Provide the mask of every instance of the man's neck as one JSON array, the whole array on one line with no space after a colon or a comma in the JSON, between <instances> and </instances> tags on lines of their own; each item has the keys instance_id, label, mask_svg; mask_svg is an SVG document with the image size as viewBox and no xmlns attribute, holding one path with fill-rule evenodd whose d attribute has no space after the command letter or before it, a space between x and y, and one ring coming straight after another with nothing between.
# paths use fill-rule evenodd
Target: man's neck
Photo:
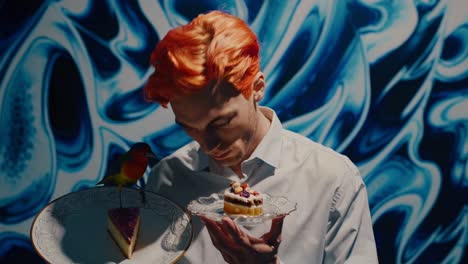
<instances>
[{"instance_id":1,"label":"man's neck","mask_svg":"<svg viewBox=\"0 0 468 264\"><path fill-rule=\"evenodd\" d=\"M239 163L235 165L230 167L236 175L238 175L240 179L244 178L242 171L241 165L243 161L248 159L260 143L263 138L267 133L271 124L271 120L270 120L263 114L261 110L259 110L256 117L257 119L257 127L249 145L245 155L243 159Z\"/></svg>"}]
</instances>

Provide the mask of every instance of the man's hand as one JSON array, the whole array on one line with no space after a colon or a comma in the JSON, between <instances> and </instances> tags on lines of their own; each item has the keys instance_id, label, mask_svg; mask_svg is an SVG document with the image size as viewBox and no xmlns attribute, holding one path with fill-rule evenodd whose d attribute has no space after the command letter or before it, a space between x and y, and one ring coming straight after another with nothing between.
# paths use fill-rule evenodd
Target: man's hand
<instances>
[{"instance_id":1,"label":"man's hand","mask_svg":"<svg viewBox=\"0 0 468 264\"><path fill-rule=\"evenodd\" d=\"M225 217L220 221L215 221L205 217L201 216L201 220L205 223L206 227L214 245L221 253L225 261L229 263L241 264L258 263L279 263L278 248L281 242L281 237L283 222L285 216L278 217L272 220L272 224L269 232L258 238L253 237L242 231L229 217Z\"/></svg>"}]
</instances>

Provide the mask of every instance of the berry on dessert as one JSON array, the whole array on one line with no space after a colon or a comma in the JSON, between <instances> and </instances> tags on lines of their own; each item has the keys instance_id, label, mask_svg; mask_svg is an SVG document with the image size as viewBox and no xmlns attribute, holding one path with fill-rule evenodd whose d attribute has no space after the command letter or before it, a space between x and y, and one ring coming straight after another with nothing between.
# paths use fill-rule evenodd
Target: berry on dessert
<instances>
[{"instance_id":1,"label":"berry on dessert","mask_svg":"<svg viewBox=\"0 0 468 264\"><path fill-rule=\"evenodd\" d=\"M228 214L240 214L250 216L255 216L263 214L263 196L260 192L252 190L247 183L241 183L234 181L230 183L230 187L225 190L224 195L224 212Z\"/></svg>"},{"instance_id":2,"label":"berry on dessert","mask_svg":"<svg viewBox=\"0 0 468 264\"><path fill-rule=\"evenodd\" d=\"M136 244L137 239L141 220L139 208L131 207L133 208L113 208L108 211L108 223L107 228L112 238L116 243L127 258L130 259Z\"/></svg>"}]
</instances>

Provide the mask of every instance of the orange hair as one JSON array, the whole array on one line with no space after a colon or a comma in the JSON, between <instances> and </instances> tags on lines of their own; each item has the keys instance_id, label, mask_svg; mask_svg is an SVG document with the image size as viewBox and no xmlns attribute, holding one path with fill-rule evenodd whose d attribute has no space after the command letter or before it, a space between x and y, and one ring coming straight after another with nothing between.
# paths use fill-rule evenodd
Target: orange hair
<instances>
[{"instance_id":1,"label":"orange hair","mask_svg":"<svg viewBox=\"0 0 468 264\"><path fill-rule=\"evenodd\" d=\"M252 83L255 76L260 70L259 59L259 44L256 36L244 21L234 16L218 11L214 11L198 16L186 25L171 29L157 45L151 55L151 64L155 67L155 71L150 77L144 88L145 100L157 102L166 107L169 102L175 98L196 92L209 85L217 85L224 82L230 83L247 98L252 94Z\"/></svg>"}]
</instances>

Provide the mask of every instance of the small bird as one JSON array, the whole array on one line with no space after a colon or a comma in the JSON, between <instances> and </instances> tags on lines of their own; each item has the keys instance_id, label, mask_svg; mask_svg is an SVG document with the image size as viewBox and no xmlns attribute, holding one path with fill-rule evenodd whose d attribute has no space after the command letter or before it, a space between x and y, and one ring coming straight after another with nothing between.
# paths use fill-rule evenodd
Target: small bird
<instances>
[{"instance_id":1,"label":"small bird","mask_svg":"<svg viewBox=\"0 0 468 264\"><path fill-rule=\"evenodd\" d=\"M122 187L127 186L132 186L134 185L142 191L143 202L145 202L145 198L143 189L137 185L138 180L142 178L144 174L149 163L148 158L152 158L156 159L156 155L152 151L150 147L147 143L142 142L138 142L131 146L131 148L124 154L120 157L114 165L115 169L110 171L111 172L95 185L102 184L106 186L110 185L114 186L118 186L120 197L120 206L122 206L121 195Z\"/></svg>"}]
</instances>

